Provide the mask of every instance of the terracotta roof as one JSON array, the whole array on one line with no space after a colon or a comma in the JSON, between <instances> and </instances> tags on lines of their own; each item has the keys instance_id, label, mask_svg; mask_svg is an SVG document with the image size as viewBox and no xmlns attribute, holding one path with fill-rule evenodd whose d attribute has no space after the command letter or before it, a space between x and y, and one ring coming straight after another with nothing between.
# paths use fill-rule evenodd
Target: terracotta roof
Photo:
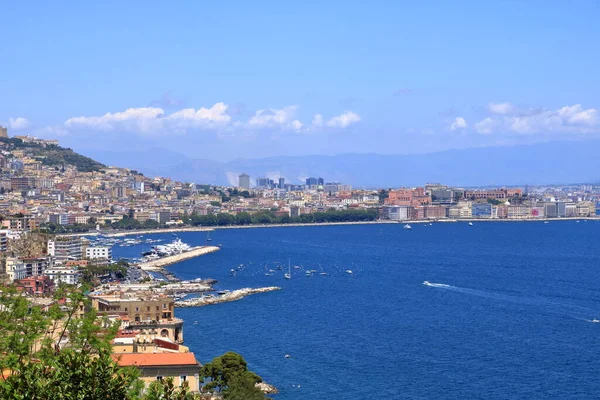
<instances>
[{"instance_id":1,"label":"terracotta roof","mask_svg":"<svg viewBox=\"0 0 600 400\"><path fill-rule=\"evenodd\" d=\"M113 354L112 357L120 366L159 366L182 365L193 365L200 366L193 353L132 353L130 354Z\"/></svg>"}]
</instances>

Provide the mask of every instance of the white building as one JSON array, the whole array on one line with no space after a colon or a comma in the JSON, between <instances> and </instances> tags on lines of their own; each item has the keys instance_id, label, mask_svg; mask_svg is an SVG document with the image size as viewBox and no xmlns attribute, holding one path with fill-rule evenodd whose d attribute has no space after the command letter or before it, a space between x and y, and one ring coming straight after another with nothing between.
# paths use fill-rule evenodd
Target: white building
<instances>
[{"instance_id":1,"label":"white building","mask_svg":"<svg viewBox=\"0 0 600 400\"><path fill-rule=\"evenodd\" d=\"M13 257L8 257L6 260L6 272L8 276L9 282L13 282L17 280L23 279L27 277L27 269L25 263L21 260L17 258Z\"/></svg>"},{"instance_id":2,"label":"white building","mask_svg":"<svg viewBox=\"0 0 600 400\"><path fill-rule=\"evenodd\" d=\"M48 254L53 257L54 257L56 261L60 263L70 260L80 260L82 257L82 242L81 238L75 237L63 237L48 241Z\"/></svg>"},{"instance_id":3,"label":"white building","mask_svg":"<svg viewBox=\"0 0 600 400\"><path fill-rule=\"evenodd\" d=\"M110 247L89 247L87 248L86 249L86 258L89 259L100 259L111 260L112 258L112 248Z\"/></svg>"},{"instance_id":4,"label":"white building","mask_svg":"<svg viewBox=\"0 0 600 400\"><path fill-rule=\"evenodd\" d=\"M45 275L54 281L55 284L64 283L73 285L78 283L80 275L79 270L72 268L66 268L56 267L45 270Z\"/></svg>"}]
</instances>

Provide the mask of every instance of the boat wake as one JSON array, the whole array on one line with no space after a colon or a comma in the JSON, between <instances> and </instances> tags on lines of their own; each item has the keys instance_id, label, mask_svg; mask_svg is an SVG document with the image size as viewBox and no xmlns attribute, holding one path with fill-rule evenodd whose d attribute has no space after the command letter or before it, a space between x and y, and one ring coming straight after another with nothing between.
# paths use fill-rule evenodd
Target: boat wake
<instances>
[{"instance_id":1,"label":"boat wake","mask_svg":"<svg viewBox=\"0 0 600 400\"><path fill-rule=\"evenodd\" d=\"M451 286L446 284L436 283L432 283L428 281L424 281L423 284L426 286L432 287L445 288L450 288Z\"/></svg>"},{"instance_id":2,"label":"boat wake","mask_svg":"<svg viewBox=\"0 0 600 400\"><path fill-rule=\"evenodd\" d=\"M547 298L539 296L534 297L528 296L519 296L512 294L507 294L499 292L480 290L454 286L446 284L428 282L427 280L422 283L427 286L473 296L494 300L520 304L535 307L541 307L554 313L562 314L566 314L577 319L583 319L588 322L593 323L600 323L600 319L584 319L583 314L588 316L595 311L579 304L566 303L561 301L551 300Z\"/></svg>"}]
</instances>

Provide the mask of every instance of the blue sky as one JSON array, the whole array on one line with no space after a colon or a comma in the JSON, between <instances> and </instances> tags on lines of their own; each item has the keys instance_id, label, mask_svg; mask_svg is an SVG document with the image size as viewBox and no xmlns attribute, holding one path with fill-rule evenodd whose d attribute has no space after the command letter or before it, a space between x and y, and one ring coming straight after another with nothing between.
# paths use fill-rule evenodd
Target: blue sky
<instances>
[{"instance_id":1,"label":"blue sky","mask_svg":"<svg viewBox=\"0 0 600 400\"><path fill-rule=\"evenodd\" d=\"M568 139L584 140L600 134L599 66L600 6L597 1L560 2L507 0L492 2L309 1L141 2L0 2L2 21L0 76L0 124L9 126L9 133L51 137L79 150L110 149L117 151L157 147L180 151L186 155L223 160L274 155L333 154L352 152L413 153L480 146L506 145Z\"/></svg>"}]
</instances>

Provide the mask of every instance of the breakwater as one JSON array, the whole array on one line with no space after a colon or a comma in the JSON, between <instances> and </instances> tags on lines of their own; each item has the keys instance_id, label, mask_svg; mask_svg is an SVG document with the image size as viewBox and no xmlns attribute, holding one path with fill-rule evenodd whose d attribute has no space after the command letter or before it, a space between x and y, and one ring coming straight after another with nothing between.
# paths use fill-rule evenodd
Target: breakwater
<instances>
[{"instance_id":1,"label":"breakwater","mask_svg":"<svg viewBox=\"0 0 600 400\"><path fill-rule=\"evenodd\" d=\"M282 288L275 286L270 287L254 288L246 288L235 290L219 296L214 296L212 297L206 296L190 299L175 301L175 307L198 307L202 306L234 301L238 300L250 295L280 290Z\"/></svg>"},{"instance_id":2,"label":"breakwater","mask_svg":"<svg viewBox=\"0 0 600 400\"><path fill-rule=\"evenodd\" d=\"M165 257L155 260L141 263L137 264L142 270L153 271L159 271L164 267L173 264L189 259L217 251L221 248L214 246L198 246L200 247L195 247L188 251L183 253Z\"/></svg>"}]
</instances>

